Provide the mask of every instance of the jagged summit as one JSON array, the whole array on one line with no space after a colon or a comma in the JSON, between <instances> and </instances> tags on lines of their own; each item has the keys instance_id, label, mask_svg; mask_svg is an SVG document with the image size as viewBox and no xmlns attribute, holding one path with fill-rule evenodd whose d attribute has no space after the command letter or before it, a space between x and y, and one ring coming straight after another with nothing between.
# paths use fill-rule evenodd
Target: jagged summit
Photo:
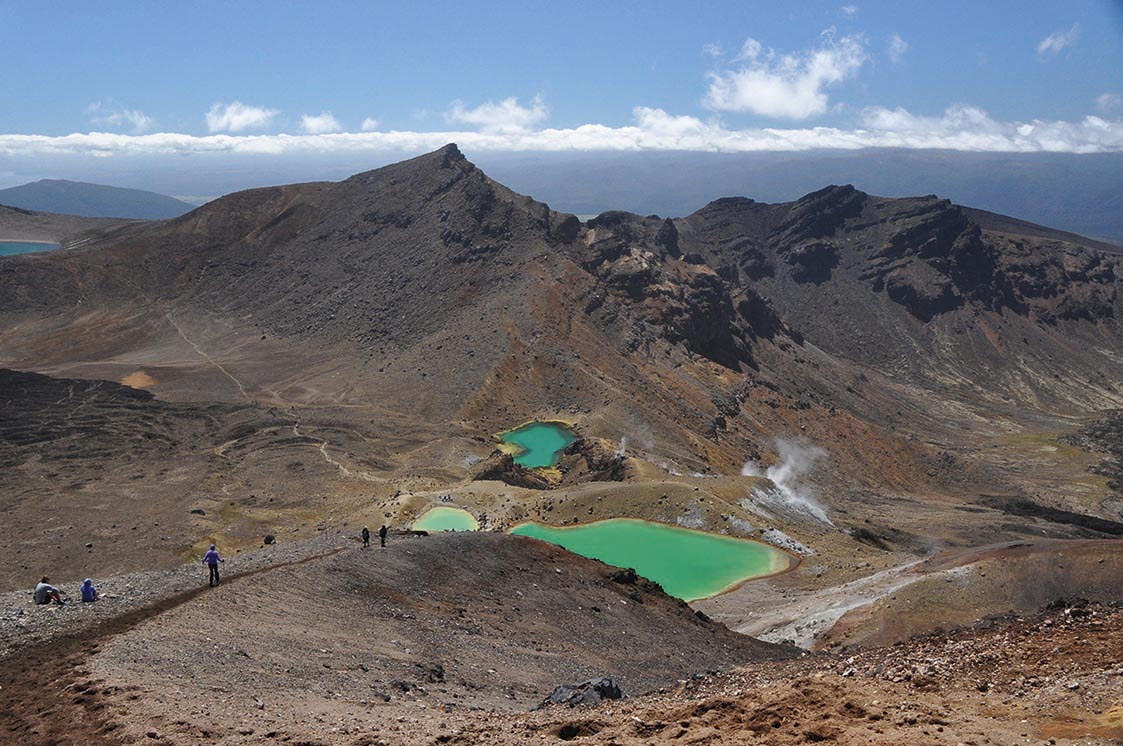
<instances>
[{"instance_id":1,"label":"jagged summit","mask_svg":"<svg viewBox=\"0 0 1123 746\"><path fill-rule=\"evenodd\" d=\"M421 174L432 175L436 171L453 168L459 166L464 170L472 170L476 168L463 154L455 143L450 143L438 149L406 160L358 173L344 180L341 184L351 183L362 184L387 178L410 176L417 179Z\"/></svg>"},{"instance_id":2,"label":"jagged summit","mask_svg":"<svg viewBox=\"0 0 1123 746\"><path fill-rule=\"evenodd\" d=\"M908 319L928 324L952 312L1007 309L1043 321L1082 318L1092 321L1116 317L1116 260L1079 245L1058 251L1023 236L1009 241L986 232L962 208L932 196L903 199L876 198L848 185L831 185L787 204L766 204L735 196L714 201L689 217L670 220L608 210L584 225L488 178L452 142L435 151L332 183L322 182L251 190L228 195L169 223L135 225L106 235L93 252L58 258L13 264L1 308L17 312L34 295L39 308L99 303L140 294L147 300L264 316L259 323L273 334L368 344L387 339L400 346L440 328L478 302L489 306L510 291L534 297L565 276L569 291L582 290L615 305L610 326L632 323L643 344L662 339L732 368L751 362L754 340L773 337L784 329L863 359L871 349L866 334L883 342L886 319L902 324L898 339L918 334ZM857 335L837 335L831 307L839 303L862 310L849 323ZM881 353L908 357L904 346Z\"/></svg>"}]
</instances>

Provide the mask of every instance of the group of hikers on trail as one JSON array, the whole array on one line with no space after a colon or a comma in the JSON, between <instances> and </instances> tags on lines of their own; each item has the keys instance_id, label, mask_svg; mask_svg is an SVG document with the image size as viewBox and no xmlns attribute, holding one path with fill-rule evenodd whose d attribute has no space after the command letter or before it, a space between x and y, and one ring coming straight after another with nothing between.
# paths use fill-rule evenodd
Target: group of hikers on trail
<instances>
[{"instance_id":1,"label":"group of hikers on trail","mask_svg":"<svg viewBox=\"0 0 1123 746\"><path fill-rule=\"evenodd\" d=\"M43 576L34 591L34 603L38 605L46 605L53 602L61 606L66 604L69 599L63 596L61 591L58 587L51 585L49 577ZM93 584L92 579L86 578L80 588L81 602L92 602L100 600L102 596Z\"/></svg>"},{"instance_id":2,"label":"group of hikers on trail","mask_svg":"<svg viewBox=\"0 0 1123 746\"><path fill-rule=\"evenodd\" d=\"M49 577L43 576L34 591L34 602L38 605L45 605L53 602L59 605L65 605L68 601L59 588L50 584ZM219 564L224 562L217 550L215 544L211 544L209 550L203 555L202 563L209 568L209 586L214 587L220 584ZM81 588L81 602L91 602L99 600L103 597L93 584L92 579L86 578ZM381 546L385 548L388 529L387 525L382 525L378 532ZM370 532L368 527L364 526L361 535L364 547L370 547Z\"/></svg>"},{"instance_id":3,"label":"group of hikers on trail","mask_svg":"<svg viewBox=\"0 0 1123 746\"><path fill-rule=\"evenodd\" d=\"M69 599L62 593L61 589L51 584L49 577L43 576L33 592L34 603L38 605L46 605L53 602L58 605L66 605ZM215 545L211 543L209 551L203 555L203 563L209 567L210 573L210 587L218 586L220 582L218 564L224 562L217 551ZM81 602L94 602L102 599L102 595L94 585L92 579L86 578L80 589Z\"/></svg>"},{"instance_id":4,"label":"group of hikers on trail","mask_svg":"<svg viewBox=\"0 0 1123 746\"><path fill-rule=\"evenodd\" d=\"M361 532L361 538L363 543L363 547L370 547L370 531L368 527L364 526ZM388 533L388 528L386 525L382 525L378 532L380 540L380 547L386 547L386 537Z\"/></svg>"}]
</instances>

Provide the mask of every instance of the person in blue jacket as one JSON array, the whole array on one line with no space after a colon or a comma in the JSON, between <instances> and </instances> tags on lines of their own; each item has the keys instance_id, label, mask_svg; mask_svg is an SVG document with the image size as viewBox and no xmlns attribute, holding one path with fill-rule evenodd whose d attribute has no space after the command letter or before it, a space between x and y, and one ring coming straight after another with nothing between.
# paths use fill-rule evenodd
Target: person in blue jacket
<instances>
[{"instance_id":1,"label":"person in blue jacket","mask_svg":"<svg viewBox=\"0 0 1123 746\"><path fill-rule=\"evenodd\" d=\"M86 578L81 588L81 601L85 603L97 601L101 599L101 595L93 584L91 578Z\"/></svg>"},{"instance_id":2,"label":"person in blue jacket","mask_svg":"<svg viewBox=\"0 0 1123 746\"><path fill-rule=\"evenodd\" d=\"M219 563L224 563L224 561L219 555L214 544L211 544L209 550L203 556L203 563L209 567L210 575L210 580L209 585L213 587L220 584L220 580L218 567Z\"/></svg>"}]
</instances>

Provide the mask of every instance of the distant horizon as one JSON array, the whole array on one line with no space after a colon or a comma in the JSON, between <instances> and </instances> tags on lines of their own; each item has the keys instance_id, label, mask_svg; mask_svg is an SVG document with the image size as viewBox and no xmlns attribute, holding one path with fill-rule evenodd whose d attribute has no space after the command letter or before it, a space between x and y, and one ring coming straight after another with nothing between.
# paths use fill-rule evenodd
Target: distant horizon
<instances>
[{"instance_id":1,"label":"distant horizon","mask_svg":"<svg viewBox=\"0 0 1123 746\"><path fill-rule=\"evenodd\" d=\"M209 156L198 170L180 170L177 156L157 156L127 163L124 169L105 168L105 161L60 156L33 164L20 164L19 170L0 173L0 190L41 182L68 182L153 192L198 205L243 190L324 181L337 181L434 152L449 144L457 146L469 161L485 170L510 168L518 164L620 163L683 157L714 160L810 161L815 159L838 162L897 155L904 158L1037 160L1044 159L1071 159L1075 162L1117 163L1123 178L1123 150L1091 153L965 151L940 148L867 147L847 150L818 148L796 151L756 151L732 153L686 150L621 151L475 151L452 139L435 147L414 151L374 151L358 156L337 153L315 160L286 154ZM40 176L33 171L39 168L45 169ZM198 187L185 191L183 185Z\"/></svg>"},{"instance_id":2,"label":"distant horizon","mask_svg":"<svg viewBox=\"0 0 1123 746\"><path fill-rule=\"evenodd\" d=\"M915 190L961 200L979 192L947 172L936 152L965 163L991 156L1039 170L1039 159L1065 157L1096 186L1123 182L1123 80L1123 2L1080 0L1061 6L1044 0L891 4L809 0L794 7L720 0L699 5L657 0L642 5L578 0L564 5L498 0L483 7L449 5L426 0L395 6L342 0L328 7L204 1L181 7L126 0L106 6L75 6L62 15L43 3L5 3L5 83L0 92L0 189L49 178L148 190L196 205L244 188L343 178L454 143L497 179L572 212L597 207L659 211L695 209L726 190L765 201L786 201L847 175L834 165L891 153L884 168L905 159L933 172L892 178L863 173L860 188L891 197ZM657 174L673 194L655 194L650 173L628 183L629 175L663 159L711 164L727 173L718 193L704 185L705 174ZM764 184L731 173L751 162L823 160L822 175L770 173ZM575 163L629 164L607 189L574 186ZM1073 182L1076 210L1089 200L1106 214L1111 199ZM43 38L52 38L52 54L38 53ZM549 174L531 174L532 164L549 164ZM1111 172L1087 165L1103 157ZM976 206L1000 210L1002 199ZM1022 190L1016 179L1001 188Z\"/></svg>"},{"instance_id":3,"label":"distant horizon","mask_svg":"<svg viewBox=\"0 0 1123 746\"><path fill-rule=\"evenodd\" d=\"M1001 154L927 150L864 149L859 151L726 154L683 151L599 153L522 153L462 152L494 179L559 211L591 216L609 210L682 217L721 197L744 197L767 203L788 202L832 184L850 184L875 196L900 197L934 194L961 204L1123 246L1123 213L1118 185L1123 179L1123 153L1093 154ZM322 181L338 181L418 154L385 153L364 162L341 155L327 162L279 156L212 159L207 170L182 171L174 159L150 159L140 168L125 173L84 171L89 165L79 161L66 161L75 171L43 178L146 191L178 199L194 207L243 189ZM113 184L97 179L119 177Z\"/></svg>"}]
</instances>

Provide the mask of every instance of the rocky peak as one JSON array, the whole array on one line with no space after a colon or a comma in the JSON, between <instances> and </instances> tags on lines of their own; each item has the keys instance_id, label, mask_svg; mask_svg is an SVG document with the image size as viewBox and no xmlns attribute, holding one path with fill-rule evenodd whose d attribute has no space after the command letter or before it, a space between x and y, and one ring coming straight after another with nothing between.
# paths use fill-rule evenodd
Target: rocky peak
<instances>
[{"instance_id":1,"label":"rocky peak","mask_svg":"<svg viewBox=\"0 0 1123 746\"><path fill-rule=\"evenodd\" d=\"M806 195L790 205L787 214L773 233L776 240L782 245L794 245L804 241L825 238L837 231L847 219L853 218L861 213L868 196L851 185L838 186L833 185Z\"/></svg>"}]
</instances>

